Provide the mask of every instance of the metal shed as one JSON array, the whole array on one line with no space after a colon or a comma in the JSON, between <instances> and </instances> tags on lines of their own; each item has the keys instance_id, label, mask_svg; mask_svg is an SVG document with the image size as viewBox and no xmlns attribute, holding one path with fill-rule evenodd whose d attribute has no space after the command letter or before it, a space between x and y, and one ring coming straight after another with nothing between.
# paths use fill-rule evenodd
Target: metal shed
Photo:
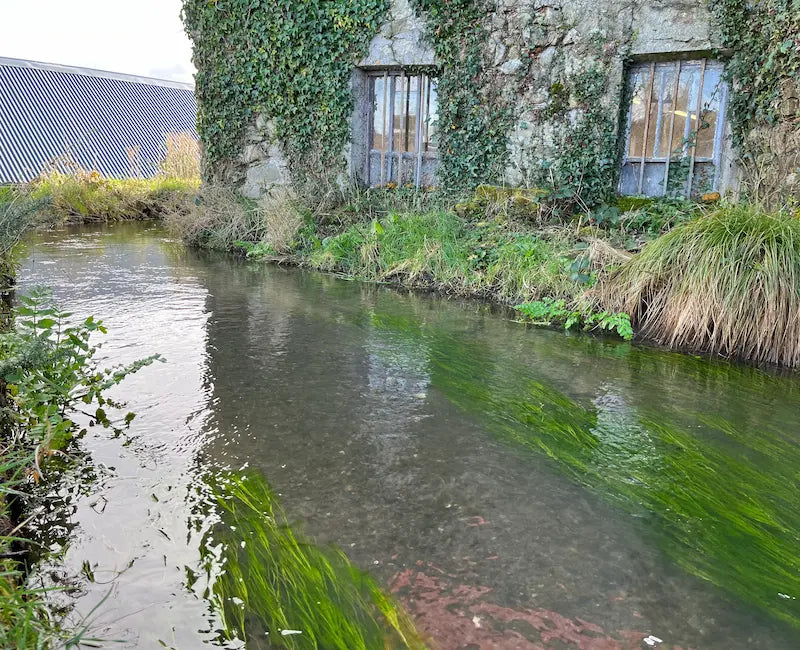
<instances>
[{"instance_id":1,"label":"metal shed","mask_svg":"<svg viewBox=\"0 0 800 650\"><path fill-rule=\"evenodd\" d=\"M197 140L194 87L188 84L95 70L0 57L0 183L21 183L31 181L47 168L74 165L114 178L149 177L156 175L165 154L167 137L171 134L188 133Z\"/></svg>"}]
</instances>

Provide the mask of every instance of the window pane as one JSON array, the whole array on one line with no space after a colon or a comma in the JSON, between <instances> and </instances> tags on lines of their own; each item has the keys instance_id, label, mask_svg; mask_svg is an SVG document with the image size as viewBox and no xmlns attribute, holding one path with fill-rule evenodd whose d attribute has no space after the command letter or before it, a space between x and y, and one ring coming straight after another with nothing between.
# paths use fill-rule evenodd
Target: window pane
<instances>
[{"instance_id":1,"label":"window pane","mask_svg":"<svg viewBox=\"0 0 800 650\"><path fill-rule=\"evenodd\" d=\"M418 123L417 114L419 106L420 94L419 76L416 76L408 78L407 109L405 123L405 151L416 152L417 148L417 129Z\"/></svg>"},{"instance_id":2,"label":"window pane","mask_svg":"<svg viewBox=\"0 0 800 650\"><path fill-rule=\"evenodd\" d=\"M427 79L428 87L428 96L426 100L427 105L424 140L425 144L425 151L436 152L436 146L434 140L437 127L438 113L438 99L435 80Z\"/></svg>"},{"instance_id":3,"label":"window pane","mask_svg":"<svg viewBox=\"0 0 800 650\"><path fill-rule=\"evenodd\" d=\"M385 103L385 81L383 77L373 79L373 123L372 148L381 151L386 151L388 146L388 139L385 133L385 120L389 118L387 114L388 108Z\"/></svg>"},{"instance_id":4,"label":"window pane","mask_svg":"<svg viewBox=\"0 0 800 650\"><path fill-rule=\"evenodd\" d=\"M656 67L656 76L660 104L653 130L655 134L655 157L666 159L670 152L670 128L674 114L674 90L676 65L670 64Z\"/></svg>"},{"instance_id":5,"label":"window pane","mask_svg":"<svg viewBox=\"0 0 800 650\"><path fill-rule=\"evenodd\" d=\"M659 127L658 116L659 118L660 72L657 68L654 71L654 76L652 90L648 88L647 83L643 89L643 98L646 102L650 94L648 107L649 113L649 118L646 125L647 137L647 144L645 150L645 157L654 157L655 143ZM645 77L649 79L649 70Z\"/></svg>"},{"instance_id":6,"label":"window pane","mask_svg":"<svg viewBox=\"0 0 800 650\"><path fill-rule=\"evenodd\" d=\"M641 157L644 137L645 109L645 104L647 88L649 84L649 71L641 70L631 74L631 80L632 88L630 133L629 138L628 157L635 158Z\"/></svg>"},{"instance_id":7,"label":"window pane","mask_svg":"<svg viewBox=\"0 0 800 650\"><path fill-rule=\"evenodd\" d=\"M675 111L676 123L671 150L674 157L681 157L687 154L689 145L693 137L693 132L696 127L697 85L699 81L699 65L684 65L680 75L678 97Z\"/></svg>"},{"instance_id":8,"label":"window pane","mask_svg":"<svg viewBox=\"0 0 800 650\"><path fill-rule=\"evenodd\" d=\"M394 108L393 131L393 151L400 152L407 151L404 147L404 133L406 104L407 86L407 78L404 76L396 76L394 79Z\"/></svg>"},{"instance_id":9,"label":"window pane","mask_svg":"<svg viewBox=\"0 0 800 650\"><path fill-rule=\"evenodd\" d=\"M721 80L721 71L718 66L707 67L705 72L702 101L703 107L701 114L700 127L697 136L696 158L713 158L715 154L715 139L722 91Z\"/></svg>"}]
</instances>

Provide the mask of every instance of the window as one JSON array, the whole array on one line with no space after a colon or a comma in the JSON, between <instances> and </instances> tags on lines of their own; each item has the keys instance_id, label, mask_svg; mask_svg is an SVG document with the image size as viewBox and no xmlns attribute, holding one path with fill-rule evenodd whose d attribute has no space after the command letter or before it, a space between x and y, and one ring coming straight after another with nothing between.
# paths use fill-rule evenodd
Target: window
<instances>
[{"instance_id":1,"label":"window","mask_svg":"<svg viewBox=\"0 0 800 650\"><path fill-rule=\"evenodd\" d=\"M372 109L370 118L367 169L367 183L374 186L395 183L399 185L412 184L417 187L433 184L437 160L436 148L433 143L435 132L438 107L435 81L425 74L408 74L402 71L388 71L369 74L369 91L372 102Z\"/></svg>"},{"instance_id":2,"label":"window","mask_svg":"<svg viewBox=\"0 0 800 650\"><path fill-rule=\"evenodd\" d=\"M687 196L718 190L720 183L720 162L724 139L724 112L727 88L722 78L722 63L704 60L638 64L630 70L628 87L630 104L627 121L626 141L619 188L621 194L656 196L674 195Z\"/></svg>"}]
</instances>

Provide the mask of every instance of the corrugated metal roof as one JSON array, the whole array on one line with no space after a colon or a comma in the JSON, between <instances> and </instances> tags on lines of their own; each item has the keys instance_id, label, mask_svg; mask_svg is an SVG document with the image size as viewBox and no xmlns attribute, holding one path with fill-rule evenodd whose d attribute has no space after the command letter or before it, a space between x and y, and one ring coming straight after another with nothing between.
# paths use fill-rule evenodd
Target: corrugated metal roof
<instances>
[{"instance_id":1,"label":"corrugated metal roof","mask_svg":"<svg viewBox=\"0 0 800 650\"><path fill-rule=\"evenodd\" d=\"M0 183L27 182L34 179L44 168L68 156L84 169L97 171L107 177L154 176L164 156L167 135L173 133L189 133L196 138L196 106L192 85L100 71L5 58L0 57Z\"/></svg>"}]
</instances>

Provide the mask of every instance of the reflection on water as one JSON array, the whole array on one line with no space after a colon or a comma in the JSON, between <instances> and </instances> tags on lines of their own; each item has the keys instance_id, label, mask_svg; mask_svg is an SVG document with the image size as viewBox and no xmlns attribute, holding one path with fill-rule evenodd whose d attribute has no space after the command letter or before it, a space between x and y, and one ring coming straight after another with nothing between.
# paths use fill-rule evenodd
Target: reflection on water
<instances>
[{"instance_id":1,"label":"reflection on water","mask_svg":"<svg viewBox=\"0 0 800 650\"><path fill-rule=\"evenodd\" d=\"M118 363L159 351L169 363L143 370L117 390L137 413L132 446L98 435L85 441L96 461L111 469L98 494L77 500L78 533L65 558L76 574L87 559L100 582L116 578L93 633L128 639L129 645L192 648L219 637L220 612L191 576L202 573L201 542L212 524L195 529L192 509L208 475L245 466L269 480L294 526L323 546L333 544L400 598L420 630L442 648L638 648L652 634L665 648L794 648L798 643L800 581L797 555L800 514L796 501L800 448L795 414L800 403L798 379L590 337L527 329L480 305L405 294L293 270L253 267L229 258L185 252L153 228L134 224L39 235L21 274L25 284L47 284L74 313L101 315L111 331L103 354ZM108 592L109 586L89 583L76 608L85 614Z\"/></svg>"}]
</instances>

